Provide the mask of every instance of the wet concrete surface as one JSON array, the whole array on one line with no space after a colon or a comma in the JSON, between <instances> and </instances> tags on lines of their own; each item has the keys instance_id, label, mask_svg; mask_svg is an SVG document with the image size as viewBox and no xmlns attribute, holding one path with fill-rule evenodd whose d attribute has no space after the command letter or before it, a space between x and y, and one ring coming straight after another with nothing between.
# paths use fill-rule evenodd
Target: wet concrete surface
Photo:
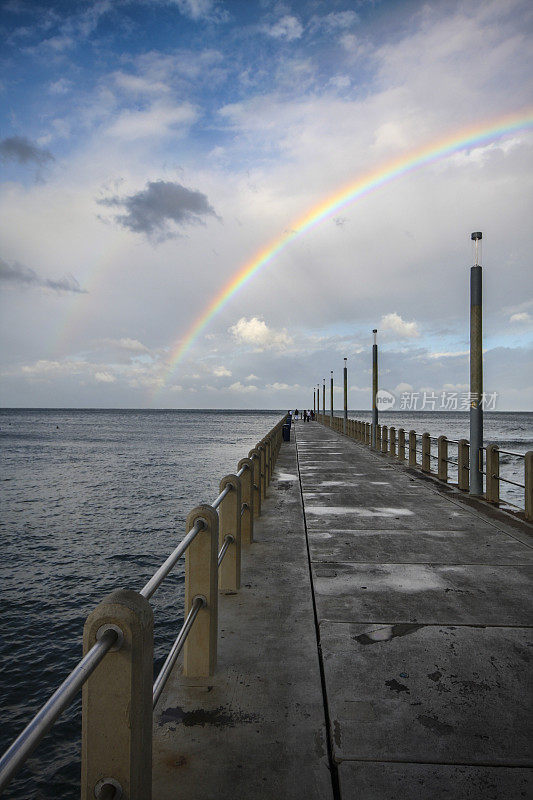
<instances>
[{"instance_id":1,"label":"wet concrete surface","mask_svg":"<svg viewBox=\"0 0 533 800\"><path fill-rule=\"evenodd\" d=\"M408 469L319 424L297 424L299 465L325 676L333 758L337 765L341 797L365 800L494 799L532 796L531 661L533 650L531 587L533 547L526 525L521 531L459 502L456 497L413 475Z\"/></svg>"},{"instance_id":2,"label":"wet concrete surface","mask_svg":"<svg viewBox=\"0 0 533 800\"><path fill-rule=\"evenodd\" d=\"M532 539L527 526L511 526L459 501L458 497L320 424L298 423L290 444L283 445L262 517L256 522L254 543L243 551L242 584L239 594L220 597L219 655L216 673L211 679L185 679L178 663L154 713L154 798L304 800L492 800L532 797L531 660L533 649L531 593Z\"/></svg>"},{"instance_id":3,"label":"wet concrete surface","mask_svg":"<svg viewBox=\"0 0 533 800\"><path fill-rule=\"evenodd\" d=\"M323 699L295 445L283 445L260 519L255 521L253 544L243 549L242 584L238 595L220 595L219 614L218 664L213 678L192 680L184 678L178 663L154 711L154 800L205 800L262 799L333 800L327 745Z\"/></svg>"}]
</instances>

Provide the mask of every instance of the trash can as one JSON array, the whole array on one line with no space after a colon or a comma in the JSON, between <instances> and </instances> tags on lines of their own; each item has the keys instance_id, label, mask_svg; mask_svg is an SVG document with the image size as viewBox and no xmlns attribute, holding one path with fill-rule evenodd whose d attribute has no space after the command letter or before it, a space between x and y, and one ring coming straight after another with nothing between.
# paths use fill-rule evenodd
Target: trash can
<instances>
[{"instance_id":1,"label":"trash can","mask_svg":"<svg viewBox=\"0 0 533 800\"><path fill-rule=\"evenodd\" d=\"M282 427L282 440L288 442L290 441L290 431L291 427L290 423L285 423Z\"/></svg>"}]
</instances>

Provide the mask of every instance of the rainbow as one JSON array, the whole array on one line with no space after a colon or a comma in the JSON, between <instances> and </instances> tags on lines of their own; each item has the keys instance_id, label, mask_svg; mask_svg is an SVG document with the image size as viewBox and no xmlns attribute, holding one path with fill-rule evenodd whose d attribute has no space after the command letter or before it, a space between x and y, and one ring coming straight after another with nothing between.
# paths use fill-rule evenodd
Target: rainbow
<instances>
[{"instance_id":1,"label":"rainbow","mask_svg":"<svg viewBox=\"0 0 533 800\"><path fill-rule=\"evenodd\" d=\"M312 208L290 225L281 236L257 252L251 260L238 269L193 322L187 332L176 341L166 361L163 379L157 391L164 387L179 363L197 338L215 316L236 293L242 288L262 269L272 262L287 245L340 209L376 189L408 173L460 151L491 142L511 133L533 127L533 109L528 109L461 131L402 156L370 172L339 190Z\"/></svg>"}]
</instances>

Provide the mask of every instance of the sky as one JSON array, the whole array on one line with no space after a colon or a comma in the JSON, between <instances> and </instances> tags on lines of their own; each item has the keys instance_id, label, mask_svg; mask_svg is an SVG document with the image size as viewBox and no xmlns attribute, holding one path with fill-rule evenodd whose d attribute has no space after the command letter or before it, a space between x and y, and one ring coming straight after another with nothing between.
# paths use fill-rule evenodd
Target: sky
<instances>
[{"instance_id":1,"label":"sky","mask_svg":"<svg viewBox=\"0 0 533 800\"><path fill-rule=\"evenodd\" d=\"M177 0L0 0L0 219L1 405L5 407L280 408L313 406L313 388L334 373L336 405L342 406L342 367L347 357L350 409L370 409L372 328L378 328L380 387L400 398L409 394L461 398L469 389L469 280L473 260L471 231L482 231L484 287L484 384L498 411L533 409L532 177L533 171L533 99L533 5L530 0ZM449 142L498 126L501 132L429 159L303 225L347 189ZM272 256L209 314L233 279L268 253Z\"/></svg>"}]
</instances>

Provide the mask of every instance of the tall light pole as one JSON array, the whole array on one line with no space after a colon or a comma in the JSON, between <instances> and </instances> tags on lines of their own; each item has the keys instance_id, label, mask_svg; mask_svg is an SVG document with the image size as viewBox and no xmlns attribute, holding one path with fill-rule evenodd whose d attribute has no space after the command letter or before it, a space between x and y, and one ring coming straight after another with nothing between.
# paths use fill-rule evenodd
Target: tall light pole
<instances>
[{"instance_id":1,"label":"tall light pole","mask_svg":"<svg viewBox=\"0 0 533 800\"><path fill-rule=\"evenodd\" d=\"M323 378L323 385L322 389L323 389L322 393L323 399L323 416L324 418L323 423L325 424L325 378Z\"/></svg>"},{"instance_id":2,"label":"tall light pole","mask_svg":"<svg viewBox=\"0 0 533 800\"><path fill-rule=\"evenodd\" d=\"M483 494L483 477L481 459L483 443L483 409L482 405L483 385L482 316L482 279L481 250L482 232L472 232L471 237L474 248L474 264L471 268L470 301L470 472L470 494L478 496Z\"/></svg>"},{"instance_id":3,"label":"tall light pole","mask_svg":"<svg viewBox=\"0 0 533 800\"><path fill-rule=\"evenodd\" d=\"M378 417L377 401L378 385L378 356L377 333L377 329L373 329L372 367L373 368L372 375L372 447L376 449Z\"/></svg>"},{"instance_id":4,"label":"tall light pole","mask_svg":"<svg viewBox=\"0 0 533 800\"><path fill-rule=\"evenodd\" d=\"M313 388L313 413L317 412L316 411L316 398L315 396L316 392L315 388Z\"/></svg>"},{"instance_id":5,"label":"tall light pole","mask_svg":"<svg viewBox=\"0 0 533 800\"><path fill-rule=\"evenodd\" d=\"M331 421L333 420L334 412L334 403L333 394L334 390L333 375L333 371L331 371L330 386L330 417Z\"/></svg>"},{"instance_id":6,"label":"tall light pole","mask_svg":"<svg viewBox=\"0 0 533 800\"><path fill-rule=\"evenodd\" d=\"M344 361L344 413L343 432L346 436L347 431L348 409L348 390L347 367L347 359L345 356Z\"/></svg>"}]
</instances>

